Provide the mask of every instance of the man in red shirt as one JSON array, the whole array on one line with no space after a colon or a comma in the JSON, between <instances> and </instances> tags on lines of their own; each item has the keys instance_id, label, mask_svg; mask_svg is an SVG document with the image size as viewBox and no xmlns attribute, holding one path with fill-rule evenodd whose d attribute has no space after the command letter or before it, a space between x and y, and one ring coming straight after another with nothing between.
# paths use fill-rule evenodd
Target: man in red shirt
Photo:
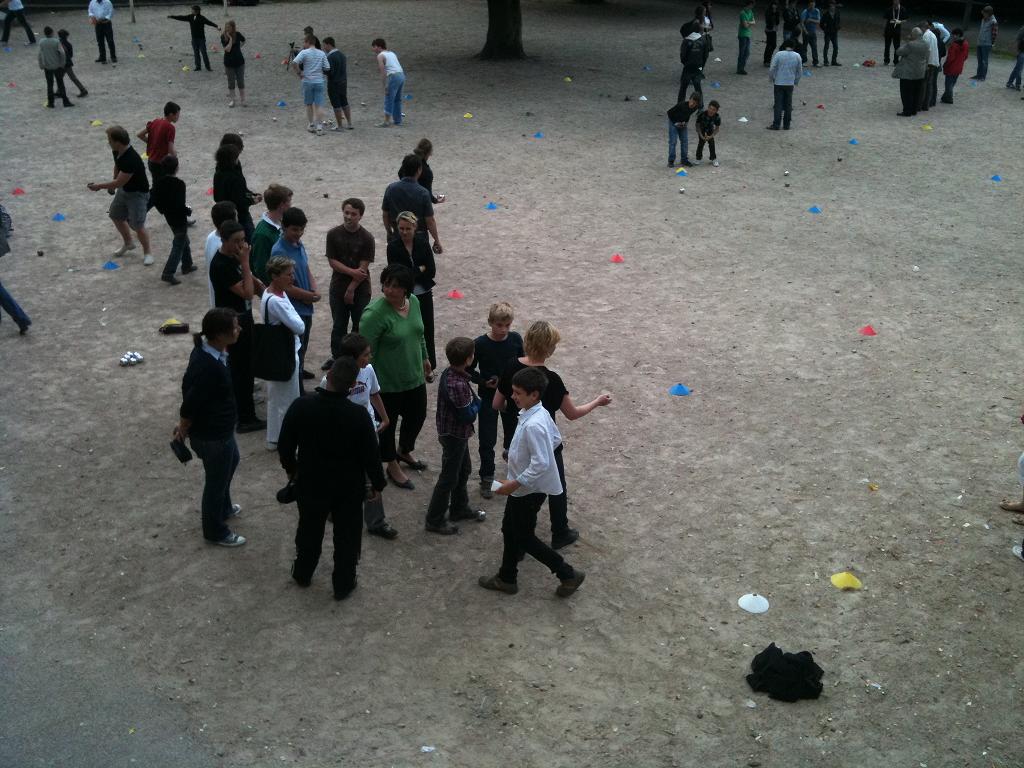
<instances>
[{"instance_id":1,"label":"man in red shirt","mask_svg":"<svg viewBox=\"0 0 1024 768\"><path fill-rule=\"evenodd\" d=\"M137 134L138 138L146 142L146 150L148 157L148 165L151 176L154 182L165 174L162 165L164 158L168 156L177 156L174 142L176 131L174 124L179 120L181 107L173 102L167 102L164 108L164 117L149 122L144 129Z\"/></svg>"}]
</instances>

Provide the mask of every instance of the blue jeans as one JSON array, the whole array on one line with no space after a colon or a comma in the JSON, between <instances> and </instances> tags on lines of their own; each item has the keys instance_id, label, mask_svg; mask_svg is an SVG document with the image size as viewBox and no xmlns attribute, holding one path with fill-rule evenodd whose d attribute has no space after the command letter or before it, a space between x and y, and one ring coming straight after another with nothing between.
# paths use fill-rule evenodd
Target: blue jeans
<instances>
[{"instance_id":1,"label":"blue jeans","mask_svg":"<svg viewBox=\"0 0 1024 768\"><path fill-rule=\"evenodd\" d=\"M1015 65L1008 79L1007 85L1019 89L1021 88L1021 80L1022 70L1024 70L1024 52L1022 52L1017 54Z\"/></svg>"},{"instance_id":2,"label":"blue jeans","mask_svg":"<svg viewBox=\"0 0 1024 768\"><path fill-rule=\"evenodd\" d=\"M819 62L818 43L818 39L817 34L805 33L804 36L804 45L805 49L804 58L804 63L806 63L806 47L809 45L812 53L812 63L817 66Z\"/></svg>"},{"instance_id":3,"label":"blue jeans","mask_svg":"<svg viewBox=\"0 0 1024 768\"><path fill-rule=\"evenodd\" d=\"M398 73L387 76L387 89L384 101L384 114L392 118L392 122L396 125L400 125L402 121L402 92L405 81L405 77L404 73Z\"/></svg>"},{"instance_id":4,"label":"blue jeans","mask_svg":"<svg viewBox=\"0 0 1024 768\"><path fill-rule=\"evenodd\" d=\"M977 71L974 79L979 80L985 80L987 76L989 57L992 47L991 45L978 45L976 49L977 61Z\"/></svg>"},{"instance_id":5,"label":"blue jeans","mask_svg":"<svg viewBox=\"0 0 1024 768\"><path fill-rule=\"evenodd\" d=\"M776 128L783 127L787 129L790 127L792 116L792 107L794 86L790 85L774 85L774 104L773 121L772 126Z\"/></svg>"},{"instance_id":6,"label":"blue jeans","mask_svg":"<svg viewBox=\"0 0 1024 768\"><path fill-rule=\"evenodd\" d=\"M0 282L0 307L12 317L21 330L27 329L31 324L31 320ZM3 314L0 314L1 319Z\"/></svg>"},{"instance_id":7,"label":"blue jeans","mask_svg":"<svg viewBox=\"0 0 1024 768\"><path fill-rule=\"evenodd\" d=\"M676 155L676 144L678 139L681 148L680 160L689 160L688 143L688 126L684 124L682 128L677 128L670 118L668 121L668 145L669 153L668 160L670 164L674 164Z\"/></svg>"},{"instance_id":8,"label":"blue jeans","mask_svg":"<svg viewBox=\"0 0 1024 768\"><path fill-rule=\"evenodd\" d=\"M945 75L945 81L944 92L941 98L942 102L952 103L953 95L953 89L958 80L959 75Z\"/></svg>"},{"instance_id":9,"label":"blue jeans","mask_svg":"<svg viewBox=\"0 0 1024 768\"><path fill-rule=\"evenodd\" d=\"M742 37L738 37L738 48L737 71L744 71L750 54L751 46L751 37Z\"/></svg>"},{"instance_id":10,"label":"blue jeans","mask_svg":"<svg viewBox=\"0 0 1024 768\"><path fill-rule=\"evenodd\" d=\"M179 264L184 268L192 269L193 263L190 247L190 243L187 228L173 230L173 238L170 253L163 269L162 276L167 277L173 276L178 268Z\"/></svg>"},{"instance_id":11,"label":"blue jeans","mask_svg":"<svg viewBox=\"0 0 1024 768\"><path fill-rule=\"evenodd\" d=\"M211 71L210 61L208 55L205 38L201 39L193 38L191 39L194 58L194 71L201 71L201 59L207 70Z\"/></svg>"},{"instance_id":12,"label":"blue jeans","mask_svg":"<svg viewBox=\"0 0 1024 768\"><path fill-rule=\"evenodd\" d=\"M226 538L231 532L225 522L232 509L230 485L240 458L233 433L229 438L217 440L203 440L192 437L190 441L192 448L202 461L204 466L205 478L201 506L203 532L204 538L210 541L220 541Z\"/></svg>"},{"instance_id":13,"label":"blue jeans","mask_svg":"<svg viewBox=\"0 0 1024 768\"><path fill-rule=\"evenodd\" d=\"M495 447L497 440L497 424L500 416L503 429L503 448L507 451L518 423L518 415L514 410L502 412L495 411L492 406L494 390L484 389L481 396L481 404L478 421L479 457L479 475L481 482L493 480L495 476Z\"/></svg>"}]
</instances>

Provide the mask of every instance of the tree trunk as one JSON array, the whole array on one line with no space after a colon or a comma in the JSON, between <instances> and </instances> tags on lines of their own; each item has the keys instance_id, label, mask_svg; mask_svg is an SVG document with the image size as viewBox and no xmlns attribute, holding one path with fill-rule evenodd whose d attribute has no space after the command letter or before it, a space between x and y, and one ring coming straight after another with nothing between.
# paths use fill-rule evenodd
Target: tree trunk
<instances>
[{"instance_id":1,"label":"tree trunk","mask_svg":"<svg viewBox=\"0 0 1024 768\"><path fill-rule=\"evenodd\" d=\"M479 56L482 60L525 59L522 41L522 21L520 0L488 0L488 27L485 45Z\"/></svg>"}]
</instances>

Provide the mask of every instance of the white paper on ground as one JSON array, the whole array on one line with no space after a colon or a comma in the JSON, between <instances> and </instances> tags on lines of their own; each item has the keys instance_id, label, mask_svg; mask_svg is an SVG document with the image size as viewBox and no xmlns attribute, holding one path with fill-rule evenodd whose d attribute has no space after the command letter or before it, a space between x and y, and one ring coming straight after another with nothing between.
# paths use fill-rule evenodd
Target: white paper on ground
<instances>
[{"instance_id":1,"label":"white paper on ground","mask_svg":"<svg viewBox=\"0 0 1024 768\"><path fill-rule=\"evenodd\" d=\"M769 603L767 599L757 594L746 594L738 600L739 607L748 612L758 614L766 612L769 608Z\"/></svg>"}]
</instances>

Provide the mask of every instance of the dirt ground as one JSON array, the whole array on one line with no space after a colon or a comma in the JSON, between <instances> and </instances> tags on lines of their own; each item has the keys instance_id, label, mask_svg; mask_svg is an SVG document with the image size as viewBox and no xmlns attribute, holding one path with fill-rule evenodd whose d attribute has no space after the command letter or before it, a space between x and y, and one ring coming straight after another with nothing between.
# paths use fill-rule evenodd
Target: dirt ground
<instances>
[{"instance_id":1,"label":"dirt ground","mask_svg":"<svg viewBox=\"0 0 1024 768\"><path fill-rule=\"evenodd\" d=\"M0 328L3 392L0 478L3 663L28 657L64 669L116 668L132 689L169 705L180 730L130 714L96 733L111 765L128 765L133 743L185 738L215 765L476 766L1022 766L1021 564L1009 551L1024 533L995 502L1020 491L1014 468L1021 445L1019 247L1023 170L1019 95L1002 88L1010 64L998 59L981 88L960 82L955 104L903 121L891 70L850 66L882 52L876 37L842 37L841 69L817 69L798 86L794 131L768 133L771 97L756 32L749 77L734 76L734 9L721 6L706 94L722 102L721 167L700 166L681 179L666 167L664 112L676 99L680 10L675 4L623 0L602 8L525 2L527 62L478 63L486 24L484 3L355 1L235 9L247 46L250 109L226 109L224 73L181 72L191 61L187 27L153 7L116 17L120 64L100 68L84 12L31 17L72 31L79 74L91 92L74 110L43 110L43 77L16 28L4 64L2 198L15 220L14 252L0 261L0 279L34 319L25 339L6 318ZM412 493L389 488L385 507L401 538L365 540L358 592L343 604L331 600L328 568L303 592L288 578L296 511L273 500L284 476L258 434L240 436L242 462L233 488L248 545L232 552L203 544L197 512L201 467L179 465L167 450L191 339L155 333L168 316L198 325L208 301L203 271L171 289L157 279L171 239L165 223L151 217L157 267L128 256L116 272L100 269L117 243L104 194L87 192L85 182L109 178L110 158L98 120L139 131L172 98L184 106L177 144L200 224L192 230L193 253L203 253L214 148L222 131L245 132L244 168L254 189L285 182L311 220L305 238L318 280L329 280L322 242L347 195L368 201L367 224L384 250L378 203L402 156L423 135L434 140L436 188L450 196L436 216L446 251L438 266L438 340L481 333L492 300L512 301L519 330L540 317L558 325L564 340L552 362L578 404L608 390L614 403L577 423L564 423L571 517L583 539L565 553L589 578L570 601L554 597L555 580L537 563L526 563L515 598L481 591L475 580L498 566L501 504L482 501L490 520L452 540L425 535L421 521L440 455L430 416L417 451L430 465ZM347 52L357 131L317 137L304 133L299 86L279 62L307 22ZM820 700L786 705L751 692L744 679L752 656L773 640L787 650L810 650L826 672ZM85 754L63 763L53 756L76 739L60 694L43 690L42 734L8 731L3 741L11 765L92 765ZM405 127L377 130L378 89L369 41L384 35L408 71ZM328 356L329 310L317 308L309 360ZM838 592L828 577L847 568L864 580L862 592ZM750 616L735 603L747 591L768 596L770 612ZM143 366L117 366L126 349L144 353ZM668 396L676 382L693 388L690 397ZM52 740L32 752L30 736Z\"/></svg>"}]
</instances>

